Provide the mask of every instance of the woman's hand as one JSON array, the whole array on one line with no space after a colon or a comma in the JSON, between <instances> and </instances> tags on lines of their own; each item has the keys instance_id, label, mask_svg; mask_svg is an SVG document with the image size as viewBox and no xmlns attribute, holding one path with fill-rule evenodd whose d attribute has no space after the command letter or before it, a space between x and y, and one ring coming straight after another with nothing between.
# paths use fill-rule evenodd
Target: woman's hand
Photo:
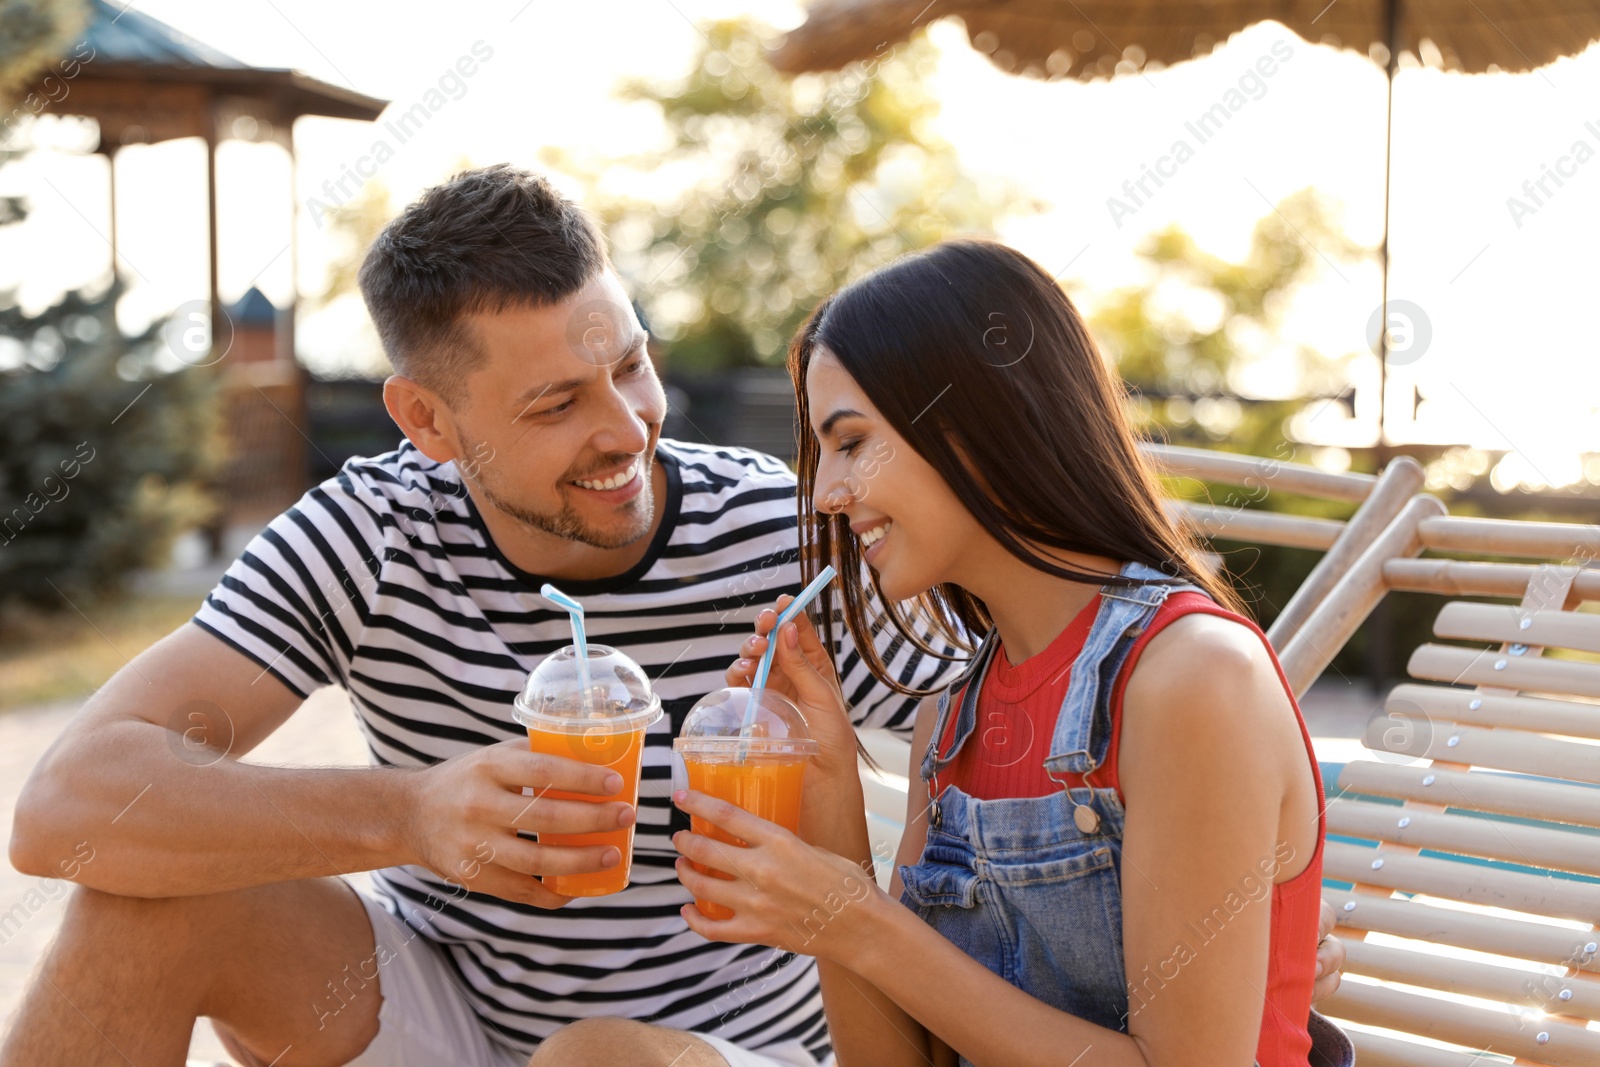
<instances>
[{"instance_id":1,"label":"woman's hand","mask_svg":"<svg viewBox=\"0 0 1600 1067\"><path fill-rule=\"evenodd\" d=\"M756 632L741 648L742 657L726 673L729 686L750 686L757 661L771 640L775 640L774 660L766 687L787 697L798 707L819 750L805 769L799 829L802 840L845 855L866 854L865 804L857 761L858 742L831 658L810 620L802 613L769 638L778 615L794 599L786 595L777 600L777 610L765 610L757 617Z\"/></svg>"},{"instance_id":2,"label":"woman's hand","mask_svg":"<svg viewBox=\"0 0 1600 1067\"><path fill-rule=\"evenodd\" d=\"M810 619L802 612L775 636L778 644L766 688L784 695L798 706L821 750L808 769L807 782L828 779L840 780L857 777L856 738L832 659ZM757 615L756 632L741 645L741 656L724 675L730 687L750 687L757 664L767 647L778 613L794 599L786 594L777 600L777 610L768 609Z\"/></svg>"},{"instance_id":3,"label":"woman's hand","mask_svg":"<svg viewBox=\"0 0 1600 1067\"><path fill-rule=\"evenodd\" d=\"M740 657L725 672L726 684L731 687L750 687L758 664L766 648L780 612L793 602L794 596L785 593L777 599L775 608L761 610L755 621L754 633L740 646ZM804 611L792 620L801 634L801 647L807 660L819 674L830 681L837 691L839 687L832 657L824 646L816 629ZM775 671L768 679L768 687L793 700L795 696L793 684Z\"/></svg>"},{"instance_id":4,"label":"woman's hand","mask_svg":"<svg viewBox=\"0 0 1600 1067\"><path fill-rule=\"evenodd\" d=\"M691 929L709 940L761 944L842 963L853 947L861 944L875 908L892 903L863 868L827 850L809 845L782 827L751 814L727 802L696 791L678 791L673 798L680 810L719 827L747 844L747 848L729 845L690 831L678 831L672 840L681 857L675 864L679 881L697 897L733 910L730 920L709 920L691 903L680 910ZM721 878L696 870L690 861L732 876Z\"/></svg>"}]
</instances>

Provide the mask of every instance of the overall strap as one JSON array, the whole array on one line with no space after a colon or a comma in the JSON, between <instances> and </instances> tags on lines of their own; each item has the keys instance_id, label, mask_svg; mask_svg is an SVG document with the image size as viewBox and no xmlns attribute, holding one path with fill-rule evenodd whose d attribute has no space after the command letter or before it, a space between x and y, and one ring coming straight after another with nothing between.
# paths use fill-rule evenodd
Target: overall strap
<instances>
[{"instance_id":1,"label":"overall strap","mask_svg":"<svg viewBox=\"0 0 1600 1067\"><path fill-rule=\"evenodd\" d=\"M1102 604L1081 652L1073 663L1066 692L1056 720L1048 756L1043 763L1048 776L1059 781L1062 775L1087 775L1103 761L1110 736L1110 696L1121 669L1133 645L1166 600L1175 591L1205 591L1192 583L1178 580L1136 560L1125 565L1119 573L1124 577L1146 580L1149 584L1107 585L1101 589Z\"/></svg>"},{"instance_id":2,"label":"overall strap","mask_svg":"<svg viewBox=\"0 0 1600 1067\"><path fill-rule=\"evenodd\" d=\"M920 770L920 777L928 784L930 799L936 797L936 774L954 761L967 738L975 730L977 698L999 642L997 632L992 626L967 665L939 696L937 701L938 715ZM941 754L939 746L948 724L952 693L961 693L954 736L948 750Z\"/></svg>"}]
</instances>

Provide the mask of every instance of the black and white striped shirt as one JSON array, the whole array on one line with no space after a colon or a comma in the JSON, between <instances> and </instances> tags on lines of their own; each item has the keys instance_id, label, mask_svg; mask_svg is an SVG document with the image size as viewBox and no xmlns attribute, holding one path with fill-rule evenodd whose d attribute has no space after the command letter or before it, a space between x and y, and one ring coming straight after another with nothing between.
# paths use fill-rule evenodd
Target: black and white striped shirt
<instances>
[{"instance_id":1,"label":"black and white striped shirt","mask_svg":"<svg viewBox=\"0 0 1600 1067\"><path fill-rule=\"evenodd\" d=\"M589 636L628 654L644 668L668 712L646 735L631 887L551 912L466 891L417 866L376 871L374 882L393 912L445 949L460 987L496 1039L525 1052L566 1022L593 1016L620 1016L719 1035L750 1049L798 1039L821 1061L830 1050L813 959L763 947L709 943L687 929L678 909L691 898L675 878L670 834L688 822L670 803L670 743L693 701L717 687L758 611L799 588L794 476L781 461L756 452L661 440L657 452L668 487L663 520L644 558L628 572L606 580L557 583L585 604ZM566 615L536 594L543 579L516 568L497 550L452 464L435 464L409 445L374 459L355 459L270 524L235 562L195 616L195 623L259 663L302 697L328 683L347 689L375 764L420 767L524 734L509 714L513 698L536 663L571 639ZM858 724L909 733L916 703L875 682L840 626L842 642L836 661ZM951 672L947 662L920 654L888 628L879 637L879 651L899 678L924 688Z\"/></svg>"}]
</instances>

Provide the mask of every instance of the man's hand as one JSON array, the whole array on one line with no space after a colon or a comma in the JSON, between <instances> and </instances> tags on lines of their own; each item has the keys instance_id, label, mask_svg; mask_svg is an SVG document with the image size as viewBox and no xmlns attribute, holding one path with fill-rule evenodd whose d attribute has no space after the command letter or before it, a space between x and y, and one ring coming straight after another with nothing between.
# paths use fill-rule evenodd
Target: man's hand
<instances>
[{"instance_id":1,"label":"man's hand","mask_svg":"<svg viewBox=\"0 0 1600 1067\"><path fill-rule=\"evenodd\" d=\"M406 819L406 850L414 860L447 880L471 890L548 909L560 908L572 899L547 890L537 876L591 872L617 866L623 859L616 847L606 845L556 846L519 838L516 832L581 833L612 831L633 825L636 808L624 801L592 801L560 798L555 793L614 797L624 785L621 776L608 768L530 751L526 740L498 743L417 772ZM533 796L523 795L524 786L533 788Z\"/></svg>"},{"instance_id":2,"label":"man's hand","mask_svg":"<svg viewBox=\"0 0 1600 1067\"><path fill-rule=\"evenodd\" d=\"M1321 1001L1332 995L1339 987L1341 980L1340 972L1345 961L1346 953L1342 942L1332 934L1336 923L1335 911L1324 899L1321 904L1317 954L1317 975L1313 991L1313 1001Z\"/></svg>"}]
</instances>

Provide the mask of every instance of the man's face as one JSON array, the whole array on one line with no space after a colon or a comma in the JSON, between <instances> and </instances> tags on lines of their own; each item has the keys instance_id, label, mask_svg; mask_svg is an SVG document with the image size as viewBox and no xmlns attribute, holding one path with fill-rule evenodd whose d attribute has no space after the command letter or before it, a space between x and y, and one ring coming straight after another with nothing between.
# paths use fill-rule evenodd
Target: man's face
<instances>
[{"instance_id":1,"label":"man's face","mask_svg":"<svg viewBox=\"0 0 1600 1067\"><path fill-rule=\"evenodd\" d=\"M653 520L652 465L667 401L645 348L646 337L616 276L607 269L566 300L548 307L515 309L469 317L465 322L486 354L483 362L467 376L462 397L450 409L460 441L458 466L488 504L533 529L602 549L622 548L649 534Z\"/></svg>"}]
</instances>

